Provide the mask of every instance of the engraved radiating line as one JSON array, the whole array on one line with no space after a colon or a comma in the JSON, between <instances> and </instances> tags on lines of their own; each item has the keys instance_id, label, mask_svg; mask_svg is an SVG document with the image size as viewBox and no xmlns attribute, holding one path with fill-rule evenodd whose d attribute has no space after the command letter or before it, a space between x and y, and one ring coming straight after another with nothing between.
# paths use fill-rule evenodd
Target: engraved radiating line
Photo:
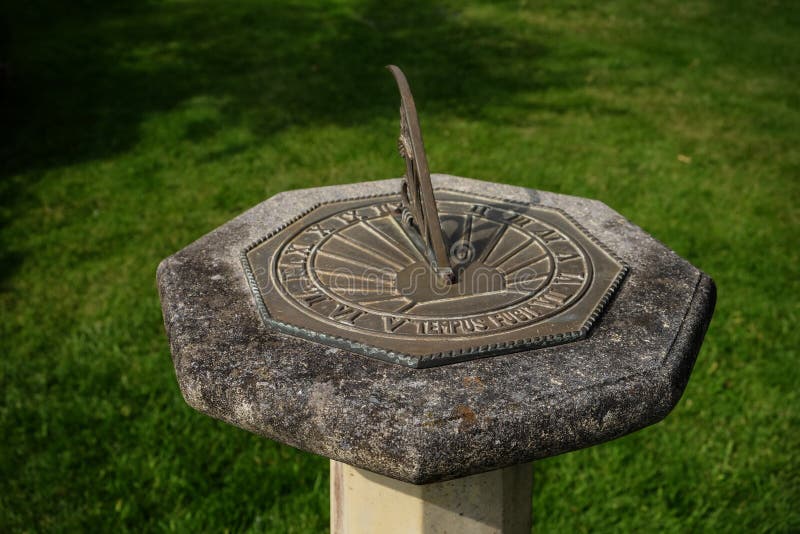
<instances>
[{"instance_id":1,"label":"engraved radiating line","mask_svg":"<svg viewBox=\"0 0 800 534\"><path fill-rule=\"evenodd\" d=\"M502 289L501 290L489 291L481 293L477 293L468 295L462 295L437 299L434 301L429 301L438 304L445 302L454 302L468 299L480 296L480 297L498 295L517 294L521 296L527 296L529 293L525 291ZM413 304L416 306L417 303Z\"/></svg>"},{"instance_id":2,"label":"engraved radiating line","mask_svg":"<svg viewBox=\"0 0 800 534\"><path fill-rule=\"evenodd\" d=\"M332 252L327 251L323 249L319 249L317 252L318 255L323 254L338 260L355 265L359 267L364 268L364 263Z\"/></svg>"},{"instance_id":3,"label":"engraved radiating line","mask_svg":"<svg viewBox=\"0 0 800 534\"><path fill-rule=\"evenodd\" d=\"M404 268L404 266L385 257L367 248L353 240L339 233L338 233L333 236L342 240L351 246L373 257L382 262L386 263L395 269L400 270Z\"/></svg>"},{"instance_id":4,"label":"engraved radiating line","mask_svg":"<svg viewBox=\"0 0 800 534\"><path fill-rule=\"evenodd\" d=\"M509 225L503 225L500 229L496 231L492 238L492 240L486 247L482 252L480 258L476 261L484 262L494 250L501 239L505 233Z\"/></svg>"},{"instance_id":5,"label":"engraved radiating line","mask_svg":"<svg viewBox=\"0 0 800 534\"><path fill-rule=\"evenodd\" d=\"M387 295L376 299L372 298L369 300L356 300L357 303L365 306L382 302L390 300L397 300L401 299L406 300L408 298L398 294L394 294L392 295Z\"/></svg>"},{"instance_id":6,"label":"engraved radiating line","mask_svg":"<svg viewBox=\"0 0 800 534\"><path fill-rule=\"evenodd\" d=\"M409 260L409 265L415 263L416 260L402 249L400 244L376 227L368 220L363 226L374 235L386 243L403 256ZM390 215L388 218L396 223L394 217ZM405 236L404 230L400 226L401 233ZM411 246L414 251L416 247Z\"/></svg>"},{"instance_id":7,"label":"engraved radiating line","mask_svg":"<svg viewBox=\"0 0 800 534\"><path fill-rule=\"evenodd\" d=\"M463 230L462 230L461 234L458 238L453 240L454 245L456 243L463 242L465 239L469 230L468 226L471 219L471 214L465 214L463 218L464 218Z\"/></svg>"},{"instance_id":8,"label":"engraved radiating line","mask_svg":"<svg viewBox=\"0 0 800 534\"><path fill-rule=\"evenodd\" d=\"M548 257L546 253L535 257L529 260L524 262L517 266L503 273L507 277L513 273L523 268L536 263Z\"/></svg>"},{"instance_id":9,"label":"engraved radiating line","mask_svg":"<svg viewBox=\"0 0 800 534\"><path fill-rule=\"evenodd\" d=\"M394 283L385 281L380 278L375 278L360 274L352 273L348 273L337 271L333 271L325 269L319 269L315 269L315 273L322 274L333 277L339 277L337 276L345 277L349 279L357 278L365 282L374 282L383 285L389 285L390 287L394 287Z\"/></svg>"},{"instance_id":10,"label":"engraved radiating line","mask_svg":"<svg viewBox=\"0 0 800 534\"><path fill-rule=\"evenodd\" d=\"M305 299L309 297L319 296L323 296L329 299L330 298L318 289L313 289L309 291L299 293L295 293L290 295L296 299Z\"/></svg>"},{"instance_id":11,"label":"engraved radiating line","mask_svg":"<svg viewBox=\"0 0 800 534\"><path fill-rule=\"evenodd\" d=\"M472 230L473 224L473 214L469 213L466 217L464 225L464 229L460 237L454 244L464 243L469 244L471 243Z\"/></svg>"},{"instance_id":12,"label":"engraved radiating line","mask_svg":"<svg viewBox=\"0 0 800 534\"><path fill-rule=\"evenodd\" d=\"M370 296L374 294L383 294L388 290L381 288L354 288L350 289L346 288L332 288L332 290L337 289L339 290L334 292L338 294L340 293L348 295L363 294L366 296ZM392 297L396 298L396 294Z\"/></svg>"},{"instance_id":13,"label":"engraved radiating line","mask_svg":"<svg viewBox=\"0 0 800 534\"><path fill-rule=\"evenodd\" d=\"M407 305L402 307L399 309L394 311L393 313L398 313L405 312L410 310L419 304L419 302L412 300L407 304Z\"/></svg>"},{"instance_id":14,"label":"engraved radiating line","mask_svg":"<svg viewBox=\"0 0 800 534\"><path fill-rule=\"evenodd\" d=\"M388 217L394 224L398 229L411 248L423 262L428 262L427 258L421 253L417 247L410 238L406 235L406 231L394 217L390 216Z\"/></svg>"},{"instance_id":15,"label":"engraved radiating line","mask_svg":"<svg viewBox=\"0 0 800 534\"><path fill-rule=\"evenodd\" d=\"M532 238L528 238L519 245L507 253L498 260L490 264L487 263L488 266L493 267L498 267L506 262L512 258L522 250L529 244L534 240Z\"/></svg>"},{"instance_id":16,"label":"engraved radiating line","mask_svg":"<svg viewBox=\"0 0 800 534\"><path fill-rule=\"evenodd\" d=\"M404 305L399 308L392 311L392 313L401 313L406 311L412 308L418 304L419 303L413 300L409 300L411 301ZM408 297L401 297L405 299Z\"/></svg>"},{"instance_id":17,"label":"engraved radiating line","mask_svg":"<svg viewBox=\"0 0 800 534\"><path fill-rule=\"evenodd\" d=\"M549 276L548 274L544 274L535 277L521 280L512 280L506 282L507 287L512 286L520 285L521 284L528 283L548 278Z\"/></svg>"}]
</instances>

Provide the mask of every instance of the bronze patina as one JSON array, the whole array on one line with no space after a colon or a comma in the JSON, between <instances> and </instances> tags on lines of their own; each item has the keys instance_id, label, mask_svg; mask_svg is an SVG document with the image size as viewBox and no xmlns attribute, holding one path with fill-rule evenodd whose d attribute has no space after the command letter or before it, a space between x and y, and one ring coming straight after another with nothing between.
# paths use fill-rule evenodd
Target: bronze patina
<instances>
[{"instance_id":1,"label":"bronze patina","mask_svg":"<svg viewBox=\"0 0 800 534\"><path fill-rule=\"evenodd\" d=\"M573 341L586 335L626 273L627 267L566 213L552 208L448 190L433 190L414 104L405 76L397 67L390 66L401 92L401 133L398 143L407 171L399 194L349 199L320 205L244 250L243 264L265 323L291 334L411 367L424 367Z\"/></svg>"},{"instance_id":2,"label":"bronze patina","mask_svg":"<svg viewBox=\"0 0 800 534\"><path fill-rule=\"evenodd\" d=\"M410 230L409 234L417 243L420 250L426 255L434 272L442 277L447 282L453 281L453 271L444 241L432 185L416 108L406 77L398 67L389 64L389 69L397 82L401 97L400 116L401 131L398 140L398 151L407 164L401 194L403 203L402 220Z\"/></svg>"}]
</instances>

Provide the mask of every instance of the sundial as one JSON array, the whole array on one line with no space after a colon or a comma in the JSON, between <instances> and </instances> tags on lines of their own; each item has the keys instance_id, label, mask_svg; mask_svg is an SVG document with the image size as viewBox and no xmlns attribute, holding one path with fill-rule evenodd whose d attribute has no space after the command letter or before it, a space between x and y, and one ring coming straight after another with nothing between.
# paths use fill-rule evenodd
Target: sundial
<instances>
[{"instance_id":1,"label":"sundial","mask_svg":"<svg viewBox=\"0 0 800 534\"><path fill-rule=\"evenodd\" d=\"M160 262L157 275L165 325L178 383L186 402L203 413L258 434L331 459L331 532L530 532L531 461L609 441L659 421L673 409L684 391L714 309L716 290L711 278L612 208L596 200L430 172L414 101L404 74L390 66L400 91L400 133L397 146L406 168L403 178L282 192L258 204Z\"/></svg>"},{"instance_id":2,"label":"sundial","mask_svg":"<svg viewBox=\"0 0 800 534\"><path fill-rule=\"evenodd\" d=\"M271 327L290 334L411 367L427 367L573 341L586 336L627 272L627 266L569 215L557 208L433 187L415 105L406 77L398 67L389 66L399 88L401 98L398 149L407 169L399 192L350 198L319 204L244 249L242 262L263 320Z\"/></svg>"}]
</instances>

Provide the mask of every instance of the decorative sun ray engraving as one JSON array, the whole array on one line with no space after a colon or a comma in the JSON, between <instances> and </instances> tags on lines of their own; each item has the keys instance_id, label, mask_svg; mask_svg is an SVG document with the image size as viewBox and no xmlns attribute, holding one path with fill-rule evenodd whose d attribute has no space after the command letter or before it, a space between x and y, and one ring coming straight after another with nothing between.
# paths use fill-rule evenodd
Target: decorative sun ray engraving
<instances>
[{"instance_id":1,"label":"decorative sun ray engraving","mask_svg":"<svg viewBox=\"0 0 800 534\"><path fill-rule=\"evenodd\" d=\"M393 253L404 261L408 265L414 263L417 258L407 253L405 249L393 239L387 235L374 223L368 223L363 226L364 229L375 237Z\"/></svg>"},{"instance_id":2,"label":"decorative sun ray engraving","mask_svg":"<svg viewBox=\"0 0 800 534\"><path fill-rule=\"evenodd\" d=\"M346 248L350 248L363 254L359 256L370 258L375 262L384 264L393 269L401 269L405 266L397 261L395 261L373 249L368 248L357 240L347 236L343 232L336 235L335 238L343 243Z\"/></svg>"}]
</instances>

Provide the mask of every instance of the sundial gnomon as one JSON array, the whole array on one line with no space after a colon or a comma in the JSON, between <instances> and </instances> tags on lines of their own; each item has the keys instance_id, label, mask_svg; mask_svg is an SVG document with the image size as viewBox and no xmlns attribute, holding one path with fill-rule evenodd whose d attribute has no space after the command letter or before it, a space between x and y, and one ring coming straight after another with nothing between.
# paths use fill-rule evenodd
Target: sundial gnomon
<instances>
[{"instance_id":1,"label":"sundial gnomon","mask_svg":"<svg viewBox=\"0 0 800 534\"><path fill-rule=\"evenodd\" d=\"M413 99L402 71L390 65L401 92L401 130L397 148L407 164L401 192L395 194L338 201L318 206L244 251L243 262L265 323L294 335L410 366L426 366L571 341L584 337L626 272L626 267L566 214L557 209L447 190L435 190L432 185Z\"/></svg>"}]
</instances>

